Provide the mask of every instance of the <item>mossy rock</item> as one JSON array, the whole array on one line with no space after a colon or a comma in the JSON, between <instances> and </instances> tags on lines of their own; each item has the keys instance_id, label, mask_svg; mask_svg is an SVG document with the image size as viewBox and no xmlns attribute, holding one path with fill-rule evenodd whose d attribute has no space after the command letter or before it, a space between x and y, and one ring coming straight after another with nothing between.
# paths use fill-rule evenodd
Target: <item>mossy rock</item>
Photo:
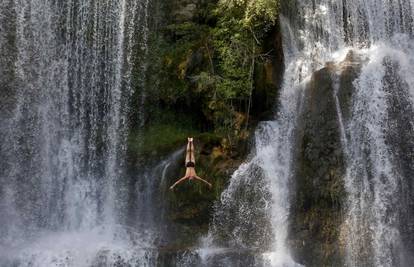
<instances>
[{"instance_id":1,"label":"mossy rock","mask_svg":"<svg viewBox=\"0 0 414 267\"><path fill-rule=\"evenodd\" d=\"M292 204L289 244L297 261L308 266L343 266L344 254L345 249L341 241L340 232L344 217L344 203L346 199L346 194L344 186L345 167L345 157L341 141L341 133L336 103L335 94L337 94L343 121L348 119L353 90L353 82L359 73L360 63L357 58L349 55L345 61L336 65L330 63L324 68L314 73L306 89L305 104L299 128L296 164L294 200ZM334 87L339 84L339 88Z\"/></svg>"},{"instance_id":2,"label":"mossy rock","mask_svg":"<svg viewBox=\"0 0 414 267\"><path fill-rule=\"evenodd\" d=\"M199 139L196 137L195 147L196 151L196 170L198 175L209 182L213 185L211 189L205 184L200 181L194 180L188 180L177 186L174 190L170 192L168 197L173 220L185 223L208 224L213 203L218 199L225 187L230 177L228 171L233 172L239 163L227 156L218 142L220 138L211 134L205 134ZM185 170L184 165L179 177L172 177L171 184L177 179L184 175Z\"/></svg>"}]
</instances>

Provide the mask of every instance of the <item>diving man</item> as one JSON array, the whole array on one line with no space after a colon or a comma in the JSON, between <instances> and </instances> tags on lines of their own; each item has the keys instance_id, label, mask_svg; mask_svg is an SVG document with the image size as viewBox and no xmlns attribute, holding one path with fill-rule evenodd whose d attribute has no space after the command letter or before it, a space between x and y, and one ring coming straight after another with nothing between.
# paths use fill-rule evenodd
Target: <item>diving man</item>
<instances>
[{"instance_id":1,"label":"diving man","mask_svg":"<svg viewBox=\"0 0 414 267\"><path fill-rule=\"evenodd\" d=\"M188 138L188 142L187 146L185 162L186 171L185 176L180 179L173 184L170 188L171 190L177 185L187 179L191 180L195 179L201 181L205 183L211 188L212 186L210 183L203 179L198 176L197 175L195 171L195 162L194 151L193 138Z\"/></svg>"}]
</instances>

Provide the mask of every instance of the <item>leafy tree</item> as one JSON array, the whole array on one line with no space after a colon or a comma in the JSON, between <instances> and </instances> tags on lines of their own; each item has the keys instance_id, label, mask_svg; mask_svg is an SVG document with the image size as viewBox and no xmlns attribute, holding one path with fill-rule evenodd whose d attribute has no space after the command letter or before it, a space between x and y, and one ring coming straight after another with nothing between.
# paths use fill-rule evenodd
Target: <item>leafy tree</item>
<instances>
[{"instance_id":1,"label":"leafy tree","mask_svg":"<svg viewBox=\"0 0 414 267\"><path fill-rule=\"evenodd\" d=\"M220 0L213 6L209 6L202 13L206 13L205 17L215 23L203 23L202 20L169 25L166 29L172 41L165 43L164 51L164 68L165 84L157 90L159 97L165 100L164 102L172 106L178 101L185 102L186 95L197 95L197 100L192 97L193 101L201 101L203 113L209 123L213 123L216 132L227 137L230 143L246 136L249 121L252 92L254 88L254 79L255 67L259 61L263 59L262 43L268 31L276 22L279 10L279 0ZM191 67L192 55L203 53L203 64L195 69Z\"/></svg>"},{"instance_id":2,"label":"leafy tree","mask_svg":"<svg viewBox=\"0 0 414 267\"><path fill-rule=\"evenodd\" d=\"M219 4L221 8L226 8L229 10L238 10L242 13L241 15L243 16L242 21L245 25L251 26L256 23L262 24L265 23L274 23L277 18L279 10L279 0L220 0Z\"/></svg>"},{"instance_id":3,"label":"leafy tree","mask_svg":"<svg viewBox=\"0 0 414 267\"><path fill-rule=\"evenodd\" d=\"M212 31L213 47L216 52L217 72L211 74L215 76L215 92L212 101L216 102L217 95L225 105L214 105L214 108L223 110L217 110L215 114L220 114L221 118L218 122L217 128L227 131L231 130L233 135L240 134L240 127L241 123L237 123L238 112L243 112L247 114L244 123L246 129L248 123L252 91L254 86L253 75L256 61L261 51L261 42L267 31L276 21L279 9L279 4L278 0L220 0L214 14L219 18L217 25ZM247 103L245 106L236 106L233 104L241 101Z\"/></svg>"}]
</instances>

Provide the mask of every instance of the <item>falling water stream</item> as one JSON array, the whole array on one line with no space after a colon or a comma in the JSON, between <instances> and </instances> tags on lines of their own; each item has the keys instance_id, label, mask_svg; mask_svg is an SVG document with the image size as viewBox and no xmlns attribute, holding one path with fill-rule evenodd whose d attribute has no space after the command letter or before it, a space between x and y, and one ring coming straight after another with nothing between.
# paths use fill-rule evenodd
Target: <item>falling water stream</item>
<instances>
[{"instance_id":1,"label":"falling water stream","mask_svg":"<svg viewBox=\"0 0 414 267\"><path fill-rule=\"evenodd\" d=\"M0 41L2 64L0 68L8 94L2 103L1 132L0 214L0 266L98 266L140 258L136 255L139 250L131 248L131 240L141 237L120 226L123 219L119 211L122 204L119 192L123 188L117 184L124 177L123 166L127 128L126 118L132 94L131 75L134 65L134 50L137 45L145 54L148 31L148 1L133 0L111 1L47 1L5 0L0 2Z\"/></svg>"},{"instance_id":2,"label":"falling water stream","mask_svg":"<svg viewBox=\"0 0 414 267\"><path fill-rule=\"evenodd\" d=\"M281 266L296 266L290 257L287 242L287 231L290 203L291 180L294 174L294 156L295 132L303 103L303 91L312 73L324 67L329 62L339 64L344 61L347 53L351 51L360 57L358 64L363 64L360 74L354 82L350 118L344 118L341 104L339 99L341 68L333 79L335 105L339 122L342 147L346 160L345 188L348 193L343 227L346 243L346 266L411 266L413 260L413 227L410 221L413 217L413 207L414 115L414 86L413 13L414 3L408 0L396 1L361 1L357 0L337 1L320 1L299 1L293 14L288 19L281 17L286 68L276 121L262 124L257 130L255 148L249 161L241 166L232 177L216 208L215 216L203 249L213 255L221 251L213 248L218 246L241 248L268 247L264 253L264 265ZM226 240L220 240L224 228Z\"/></svg>"},{"instance_id":3,"label":"falling water stream","mask_svg":"<svg viewBox=\"0 0 414 267\"><path fill-rule=\"evenodd\" d=\"M413 259L412 246L413 229L410 221L413 215L412 189L413 167L413 113L414 104L412 95L414 91L413 74L414 53L413 46L413 1L345 1L334 3L321 1L315 6L326 13L317 24L329 36L336 33L330 49L334 51L344 49L352 50L359 55L364 63L358 77L353 83L353 89L350 118L340 122L344 126L343 149L347 159L346 165L345 187L348 194L346 219L344 224L347 254L346 264L350 266L409 266ZM343 16L343 20L337 25L329 19ZM338 109L338 118L342 119L341 109Z\"/></svg>"},{"instance_id":4,"label":"falling water stream","mask_svg":"<svg viewBox=\"0 0 414 267\"><path fill-rule=\"evenodd\" d=\"M123 164L128 130L127 116L133 91L132 73L139 72L141 115L144 109L149 30L150 0L85 0L81 1L27 0L1 0L0 6L0 81L2 85L0 115L0 266L155 266L157 253L153 243L156 236L169 234L167 228L148 228L157 220L163 220L162 206L153 213L157 201L161 203L166 173L183 151L177 151L154 168L160 179L150 179L153 175L143 172L141 182L148 191L135 197L136 228L127 226L125 193L128 189L122 179L126 174ZM381 0L303 0L293 4L294 11L282 6L281 24L285 69L275 120L261 123L256 130L253 149L247 161L234 173L216 205L208 234L203 238L198 248L190 249L175 260L179 266L300 266L293 258L288 242L288 228L294 186L297 130L306 105L306 89L313 73L325 67L328 62L337 66L345 62L349 51L357 56L360 68L354 81L349 112L345 112L341 97L341 67L334 73L334 96L346 172L344 177L346 196L341 234L344 238L345 266L412 266L414 255L414 12L414 0L385 1ZM137 63L136 52L142 62Z\"/></svg>"}]
</instances>

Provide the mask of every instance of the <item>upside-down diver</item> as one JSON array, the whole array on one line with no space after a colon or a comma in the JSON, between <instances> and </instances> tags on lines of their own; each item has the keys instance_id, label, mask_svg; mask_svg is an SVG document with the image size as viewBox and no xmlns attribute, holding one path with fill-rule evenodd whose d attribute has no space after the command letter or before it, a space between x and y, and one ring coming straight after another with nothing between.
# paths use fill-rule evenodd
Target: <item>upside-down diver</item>
<instances>
[{"instance_id":1,"label":"upside-down diver","mask_svg":"<svg viewBox=\"0 0 414 267\"><path fill-rule=\"evenodd\" d=\"M185 176L180 179L173 184L170 188L172 190L175 186L184 181L188 179L190 181L194 179L201 181L205 183L211 188L212 186L210 183L203 179L198 176L197 175L195 169L195 162L194 151L193 138L188 138L188 142L186 152L185 164L186 170Z\"/></svg>"}]
</instances>

